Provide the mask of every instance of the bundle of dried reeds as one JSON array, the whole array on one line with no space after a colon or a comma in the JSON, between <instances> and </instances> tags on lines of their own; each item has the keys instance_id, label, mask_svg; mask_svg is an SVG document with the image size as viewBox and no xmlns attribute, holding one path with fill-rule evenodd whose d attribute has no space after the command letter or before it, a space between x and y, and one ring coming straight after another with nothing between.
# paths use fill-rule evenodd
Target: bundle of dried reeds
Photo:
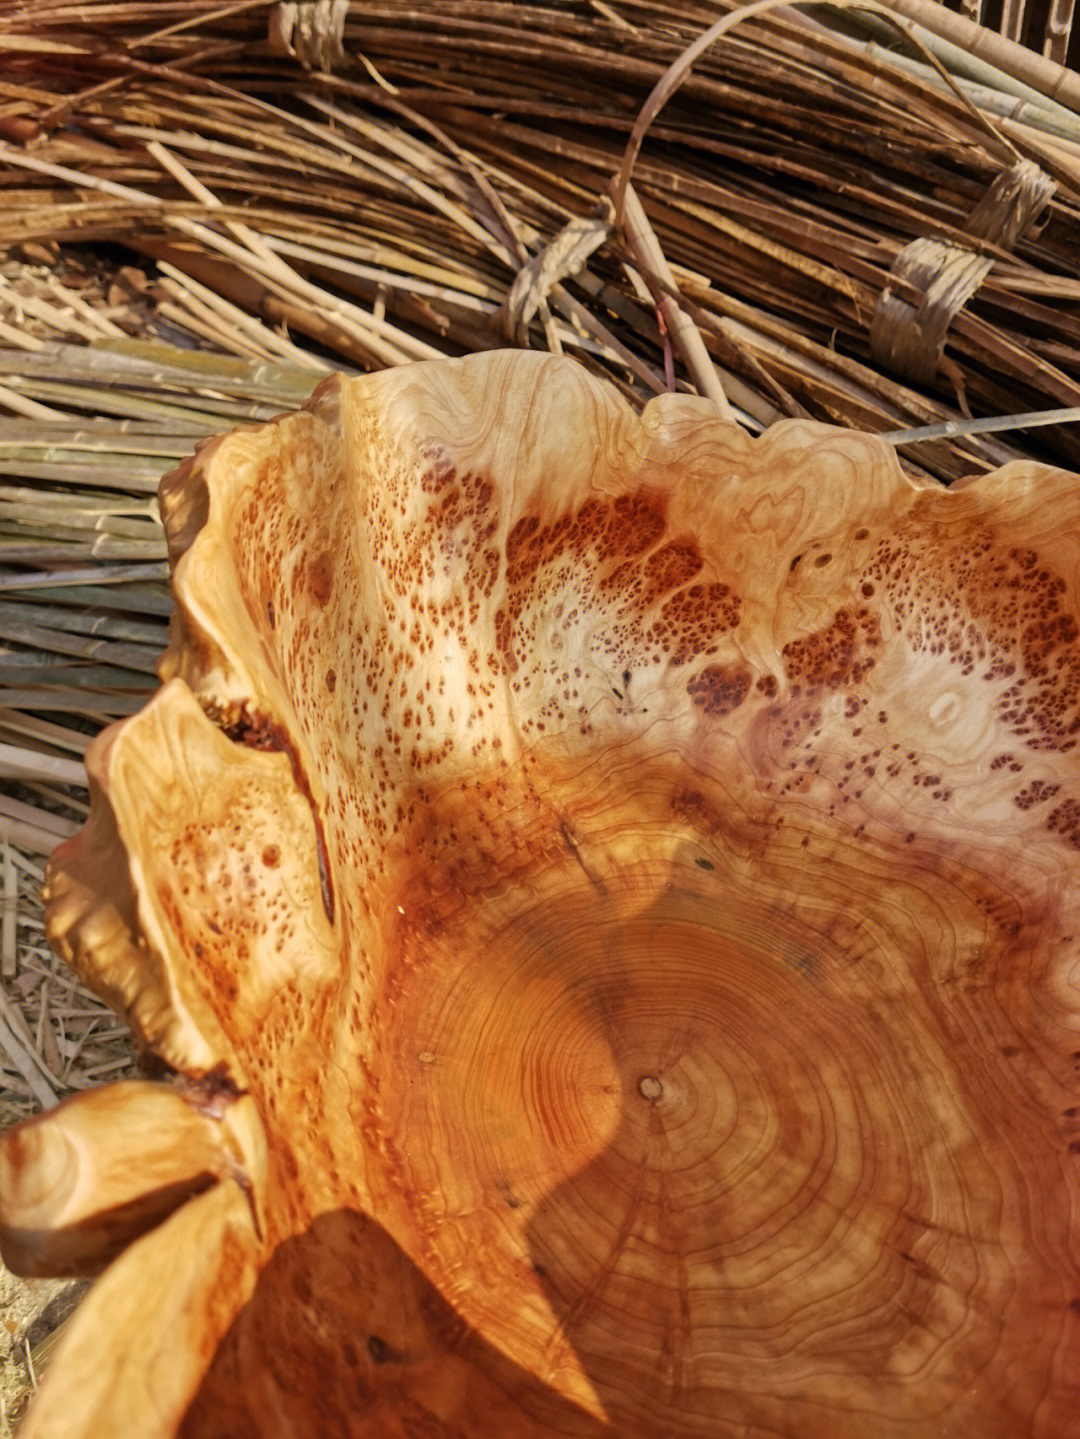
<instances>
[{"instance_id":1,"label":"bundle of dried reeds","mask_svg":"<svg viewBox=\"0 0 1080 1439\"><path fill-rule=\"evenodd\" d=\"M1057 101L1016 98L1014 81L998 71L1010 119L951 89L915 48L916 69L783 6L758 6L703 53L648 126L632 178L658 245L650 250L624 206L612 228L602 206L649 91L719 14L716 5L443 3L418 12L408 6L37 3L10 13L0 34L10 77L2 92L4 186L0 246L44 240L114 242L160 262L160 302L211 346L265 354L283 330L334 362L369 367L517 341L563 348L602 368L640 398L669 383L656 303L675 284L729 399L757 425L796 412L887 431L975 414L1008 414L1079 404L1080 312L1080 120ZM882 295L911 310L920 293L904 251L920 241L940 268L958 250L979 260L973 294L944 297L945 351L917 384L890 370ZM922 446L911 460L945 479L1028 449L1080 464L1080 439L1060 426L1024 437ZM1023 159L1043 177L1034 208L1012 231L972 223L988 191ZM701 387L701 365L682 371Z\"/></svg>"}]
</instances>

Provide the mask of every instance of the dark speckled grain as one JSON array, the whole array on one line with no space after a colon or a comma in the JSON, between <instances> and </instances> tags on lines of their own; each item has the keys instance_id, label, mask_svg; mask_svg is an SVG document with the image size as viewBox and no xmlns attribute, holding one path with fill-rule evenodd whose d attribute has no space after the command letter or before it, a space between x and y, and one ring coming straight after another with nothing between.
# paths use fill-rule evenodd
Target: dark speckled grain
<instances>
[{"instance_id":1,"label":"dark speckled grain","mask_svg":"<svg viewBox=\"0 0 1080 1439\"><path fill-rule=\"evenodd\" d=\"M188 1431L209 1434L215 1386L256 1378L236 1430L269 1435L282 1413L299 1433L461 1435L530 1432L808 1439L927 1439L940 1434L1071 1439L1079 1433L1080 770L1080 479L1019 464L950 493L909 482L885 445L823 426L785 421L755 441L687 397L663 396L639 416L568 361L495 354L324 384L303 413L208 445L163 490L179 615L159 697L94 750L94 817L52 868L50 924L60 946L123 1001L148 1040L179 1070L224 1072L260 1117L249 1155L263 1278L214 1363ZM111 909L94 895L107 859L132 857ZM372 1289L341 1287L326 1258L352 1251ZM395 1272L422 1313L390 1328ZM297 1401L320 1364L333 1365L314 1402Z\"/></svg>"}]
</instances>

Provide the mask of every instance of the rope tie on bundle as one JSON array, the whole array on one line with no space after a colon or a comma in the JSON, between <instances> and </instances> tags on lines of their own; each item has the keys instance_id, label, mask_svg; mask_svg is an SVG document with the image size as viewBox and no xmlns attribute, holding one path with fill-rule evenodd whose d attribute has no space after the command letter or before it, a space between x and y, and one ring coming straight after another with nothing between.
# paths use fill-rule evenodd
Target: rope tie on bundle
<instances>
[{"instance_id":1,"label":"rope tie on bundle","mask_svg":"<svg viewBox=\"0 0 1080 1439\"><path fill-rule=\"evenodd\" d=\"M528 326L535 315L546 303L553 290L565 280L578 274L586 265L590 256L610 239L613 223L610 202L604 199L591 216L572 218L540 252L523 263L496 318L505 336L519 345L526 346Z\"/></svg>"},{"instance_id":2,"label":"rope tie on bundle","mask_svg":"<svg viewBox=\"0 0 1080 1439\"><path fill-rule=\"evenodd\" d=\"M344 44L344 28L349 9L348 0L313 0L313 3L278 3L272 7L269 16L269 44L273 52L297 58L306 70L328 73L347 59Z\"/></svg>"},{"instance_id":3,"label":"rope tie on bundle","mask_svg":"<svg viewBox=\"0 0 1080 1439\"><path fill-rule=\"evenodd\" d=\"M917 291L919 298L914 304L887 283L878 300L870 330L871 360L889 373L915 383L930 384L935 377L953 319L978 290L994 264L994 257L979 246L980 241L999 250L1012 250L1043 213L1057 185L1032 161L1019 160L999 174L971 214L966 226L972 245L922 237L911 242L897 254L889 273L905 292Z\"/></svg>"}]
</instances>

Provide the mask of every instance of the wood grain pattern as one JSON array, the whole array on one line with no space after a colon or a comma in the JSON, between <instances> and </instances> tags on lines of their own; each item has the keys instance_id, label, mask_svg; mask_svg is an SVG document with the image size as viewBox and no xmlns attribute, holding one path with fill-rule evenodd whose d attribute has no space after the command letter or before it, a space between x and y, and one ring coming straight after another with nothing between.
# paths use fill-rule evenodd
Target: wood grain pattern
<instances>
[{"instance_id":1,"label":"wood grain pattern","mask_svg":"<svg viewBox=\"0 0 1080 1439\"><path fill-rule=\"evenodd\" d=\"M1080 995L1079 990L1080 480L1019 463L949 493L907 480L888 447L862 435L788 421L753 441L693 398L665 396L640 417L569 361L492 354L323 385L303 413L214 442L163 484L179 614L159 696L97 744L93 818L58 854L49 879L53 936L82 972L107 985L170 1065L248 1096L242 1170L252 1217L241 1284L218 1283L199 1363L147 1433L781 1435L796 1439L1080 1434ZM60 1393L91 1333L84 1323L52 1370L44 1394ZM169 1341L152 1317L143 1333L149 1364ZM214 1264L216 1230L195 1261Z\"/></svg>"}]
</instances>

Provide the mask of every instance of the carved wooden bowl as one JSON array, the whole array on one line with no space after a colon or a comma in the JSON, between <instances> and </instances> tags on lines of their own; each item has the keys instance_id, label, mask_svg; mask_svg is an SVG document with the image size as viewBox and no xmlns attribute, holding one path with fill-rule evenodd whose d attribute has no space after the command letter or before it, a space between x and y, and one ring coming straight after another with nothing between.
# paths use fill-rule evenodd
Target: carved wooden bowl
<instances>
[{"instance_id":1,"label":"carved wooden bowl","mask_svg":"<svg viewBox=\"0 0 1080 1439\"><path fill-rule=\"evenodd\" d=\"M1080 479L1019 464L948 492L909 481L886 444L824 426L788 421L754 440L686 396L655 400L640 417L569 361L495 353L324 384L301 413L213 441L162 484L178 611L157 697L91 747L92 818L52 861L47 894L53 942L179 1077L90 1093L7 1135L3 1148L5 1254L23 1271L106 1269L68 1334L26 1426L26 1436L780 1436L837 1439L1080 1435L1080 628Z\"/></svg>"}]
</instances>

